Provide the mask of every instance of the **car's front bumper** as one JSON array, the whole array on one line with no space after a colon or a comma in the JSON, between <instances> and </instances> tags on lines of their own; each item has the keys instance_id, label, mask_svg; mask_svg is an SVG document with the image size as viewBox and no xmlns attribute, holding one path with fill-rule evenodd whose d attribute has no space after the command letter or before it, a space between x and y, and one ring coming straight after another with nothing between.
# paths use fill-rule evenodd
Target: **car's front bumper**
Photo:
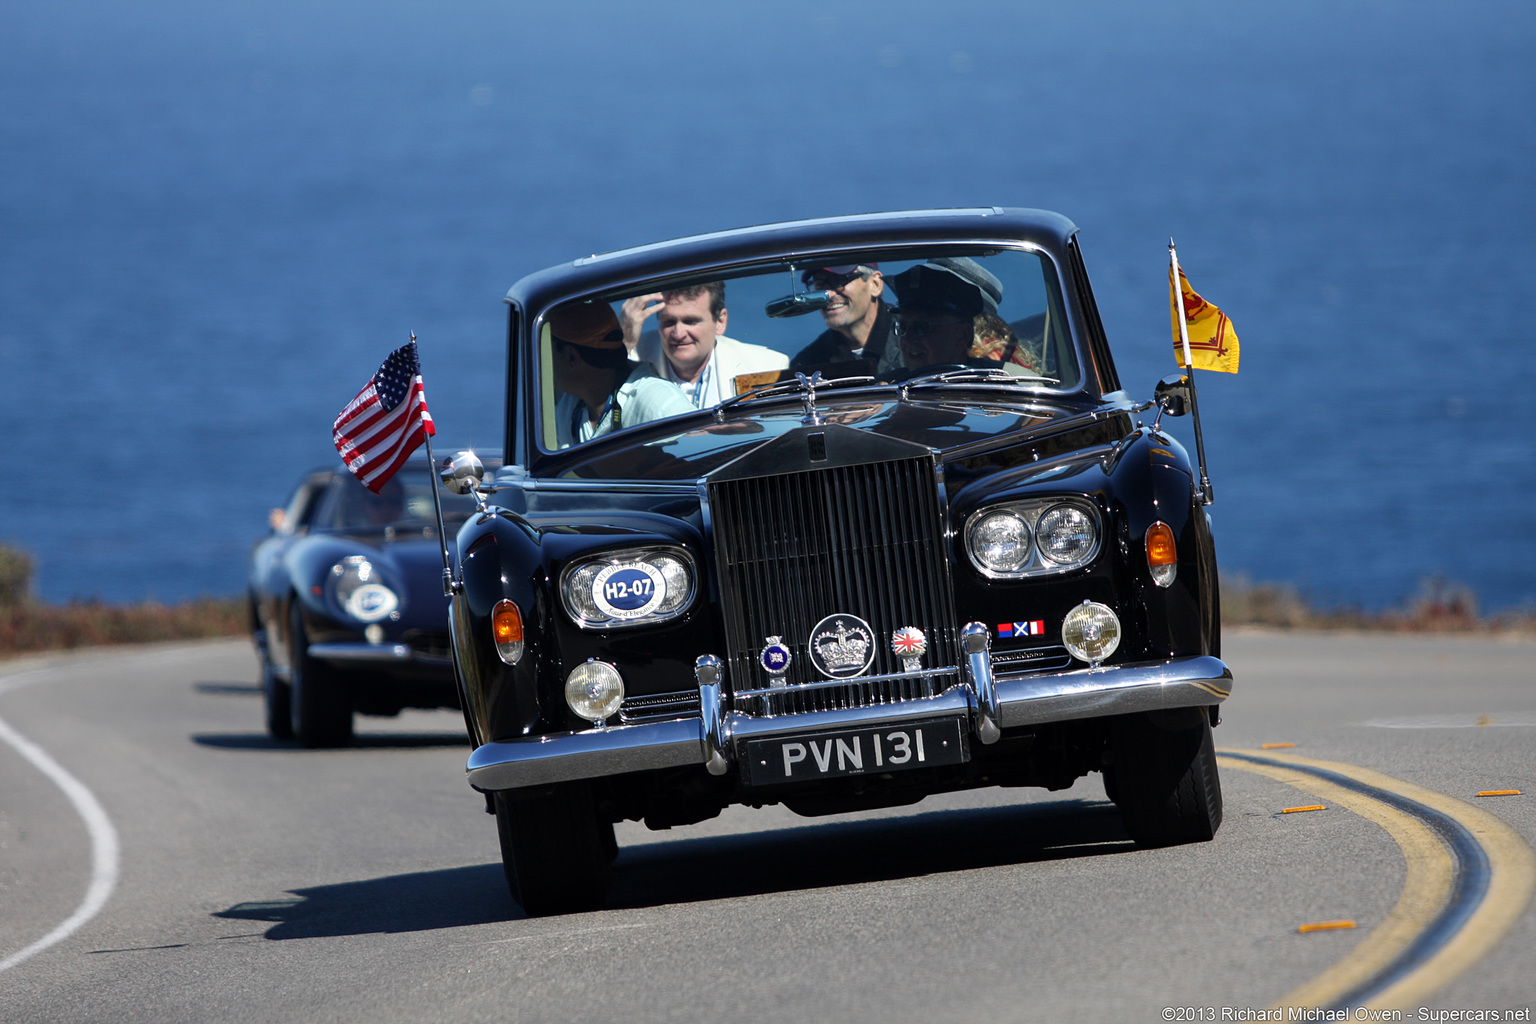
<instances>
[{"instance_id":1,"label":"car's front bumper","mask_svg":"<svg viewBox=\"0 0 1536 1024\"><path fill-rule=\"evenodd\" d=\"M736 754L748 740L808 734L825 730L884 726L948 716L967 718L976 740L993 743L1004 729L1043 723L1221 703L1231 693L1232 673L1220 659L1208 656L1044 673L993 675L985 640L975 633L967 633L967 661L957 683L934 697L873 706L762 717L727 710L719 687L719 661L708 656L699 659L700 717L593 729L486 743L473 752L467 764L468 780L477 790L494 791L703 763L714 775L726 774L736 763Z\"/></svg>"},{"instance_id":2,"label":"car's front bumper","mask_svg":"<svg viewBox=\"0 0 1536 1024\"><path fill-rule=\"evenodd\" d=\"M318 642L308 645L307 653L312 658L334 664L381 663L386 664L415 663L423 666L451 667L451 659L448 655L428 653L416 649L407 644L386 642L377 644L362 642Z\"/></svg>"}]
</instances>

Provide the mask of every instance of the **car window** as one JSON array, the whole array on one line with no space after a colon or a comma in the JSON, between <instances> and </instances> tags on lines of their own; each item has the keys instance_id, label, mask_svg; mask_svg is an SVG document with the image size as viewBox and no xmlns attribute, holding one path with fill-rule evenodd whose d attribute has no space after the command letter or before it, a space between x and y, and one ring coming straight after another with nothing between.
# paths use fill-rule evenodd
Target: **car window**
<instances>
[{"instance_id":1,"label":"car window","mask_svg":"<svg viewBox=\"0 0 1536 1024\"><path fill-rule=\"evenodd\" d=\"M924 252L842 254L814 262L786 261L721 277L717 282L671 279L561 305L542 316L537 341L539 446L548 452L571 448L599 437L701 409L710 409L750 388L818 371L828 380L866 375L892 381L930 368L985 367L1005 369L1019 386L1073 392L1082 380L1061 300L1056 269L1044 254L1023 250L980 250L951 247ZM883 333L856 354L845 328L860 284Z\"/></svg>"},{"instance_id":2,"label":"car window","mask_svg":"<svg viewBox=\"0 0 1536 1024\"><path fill-rule=\"evenodd\" d=\"M432 493L433 482L424 467L408 466L392 477L377 496L349 474L338 474L324 500L320 502L314 519L316 526L327 529L364 532L388 528L410 531L436 527ZM450 528L461 524L475 511L475 504L469 496L456 495L444 490L441 495L445 524Z\"/></svg>"},{"instance_id":3,"label":"car window","mask_svg":"<svg viewBox=\"0 0 1536 1024\"><path fill-rule=\"evenodd\" d=\"M330 476L326 474L321 476L313 476L303 481L295 490L284 511L282 532L293 533L302 532L309 527Z\"/></svg>"}]
</instances>

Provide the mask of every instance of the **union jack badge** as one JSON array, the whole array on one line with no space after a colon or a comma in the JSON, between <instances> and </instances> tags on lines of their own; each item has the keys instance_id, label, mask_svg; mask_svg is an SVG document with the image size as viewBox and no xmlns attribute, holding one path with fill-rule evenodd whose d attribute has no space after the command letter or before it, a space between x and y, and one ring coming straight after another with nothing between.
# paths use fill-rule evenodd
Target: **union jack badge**
<instances>
[{"instance_id":1,"label":"union jack badge","mask_svg":"<svg viewBox=\"0 0 1536 1024\"><path fill-rule=\"evenodd\" d=\"M920 657L926 653L926 638L924 633L916 627L909 626L893 631L891 639L891 650L902 659L904 672L918 672L921 666Z\"/></svg>"}]
</instances>

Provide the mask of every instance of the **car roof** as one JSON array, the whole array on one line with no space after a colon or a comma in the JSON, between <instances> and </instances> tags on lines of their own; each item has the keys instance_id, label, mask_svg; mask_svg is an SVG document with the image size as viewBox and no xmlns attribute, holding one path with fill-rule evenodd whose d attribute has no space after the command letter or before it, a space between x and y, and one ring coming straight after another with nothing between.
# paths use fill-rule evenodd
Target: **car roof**
<instances>
[{"instance_id":1,"label":"car roof","mask_svg":"<svg viewBox=\"0 0 1536 1024\"><path fill-rule=\"evenodd\" d=\"M1031 242L1058 254L1077 230L1070 220L1056 213L1033 209L987 207L886 212L795 221L733 229L674 239L587 256L525 276L510 288L504 301L525 308L538 308L568 295L623 286L625 282L734 264L746 265L788 255L803 255L809 259L847 249L943 242Z\"/></svg>"}]
</instances>

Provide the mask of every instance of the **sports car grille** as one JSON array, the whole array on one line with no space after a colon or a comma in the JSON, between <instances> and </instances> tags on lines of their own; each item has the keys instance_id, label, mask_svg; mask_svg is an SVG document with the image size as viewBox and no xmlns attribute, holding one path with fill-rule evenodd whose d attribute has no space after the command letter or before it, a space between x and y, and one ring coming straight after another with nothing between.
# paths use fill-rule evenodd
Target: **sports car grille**
<instances>
[{"instance_id":1,"label":"sports car grille","mask_svg":"<svg viewBox=\"0 0 1536 1024\"><path fill-rule=\"evenodd\" d=\"M401 642L421 654L446 658L450 657L451 638L447 630L442 631L413 629L401 633Z\"/></svg>"},{"instance_id":2,"label":"sports car grille","mask_svg":"<svg viewBox=\"0 0 1536 1024\"><path fill-rule=\"evenodd\" d=\"M769 637L778 636L792 654L785 681L790 687L827 682L811 664L809 645L813 628L826 616L841 613L865 619L875 632L875 656L866 676L896 676L903 668L889 646L892 631L914 625L926 633L928 650L921 663L926 669L959 665L958 639L943 538L942 513L932 457L916 457L711 483L709 498L727 636L727 683L734 692L761 690L771 681L757 660ZM854 678L841 685L770 698L778 713L914 699L943 689L944 681L907 680L866 684ZM765 713L760 701L740 701L742 711Z\"/></svg>"}]
</instances>

